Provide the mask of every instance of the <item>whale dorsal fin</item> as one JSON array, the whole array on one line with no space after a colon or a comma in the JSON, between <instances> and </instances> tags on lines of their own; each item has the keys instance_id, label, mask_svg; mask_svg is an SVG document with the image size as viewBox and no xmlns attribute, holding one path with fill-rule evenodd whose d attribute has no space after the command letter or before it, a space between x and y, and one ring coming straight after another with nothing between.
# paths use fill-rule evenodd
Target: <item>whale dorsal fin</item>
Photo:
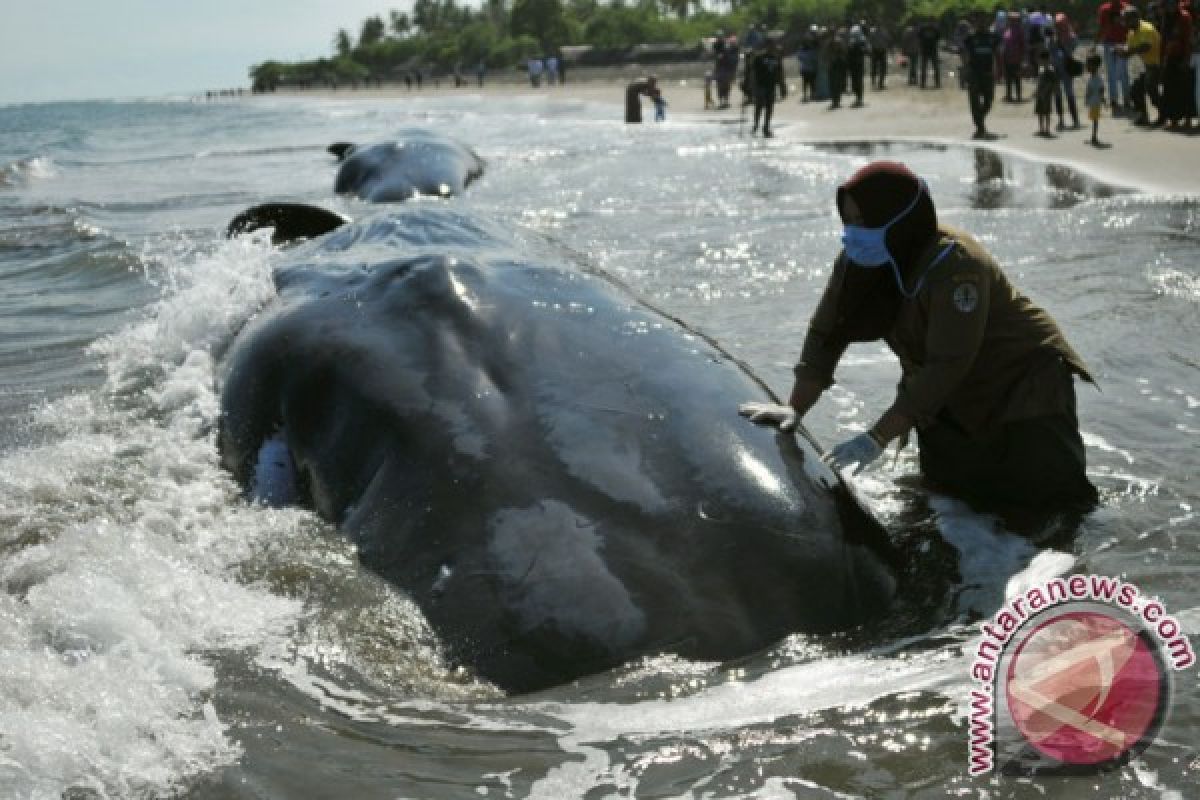
<instances>
[{"instance_id":1,"label":"whale dorsal fin","mask_svg":"<svg viewBox=\"0 0 1200 800\"><path fill-rule=\"evenodd\" d=\"M273 228L272 243L277 244L288 244L299 240L315 238L351 221L344 216L320 207L297 203L265 203L250 208L236 215L227 226L226 235L230 237L268 227Z\"/></svg>"}]
</instances>

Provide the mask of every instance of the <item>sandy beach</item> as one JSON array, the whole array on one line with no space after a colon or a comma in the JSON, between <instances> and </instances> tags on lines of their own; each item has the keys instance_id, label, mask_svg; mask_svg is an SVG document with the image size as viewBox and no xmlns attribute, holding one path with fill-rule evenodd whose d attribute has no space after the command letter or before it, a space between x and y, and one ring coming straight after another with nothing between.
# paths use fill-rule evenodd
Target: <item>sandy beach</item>
<instances>
[{"instance_id":1,"label":"sandy beach","mask_svg":"<svg viewBox=\"0 0 1200 800\"><path fill-rule=\"evenodd\" d=\"M1100 124L1101 149L1089 144L1091 132L1082 103L1082 85L1077 85L1082 127L1058 132L1054 138L1038 138L1032 100L1032 82L1025 82L1025 103L1003 103L1003 86L998 86L997 100L986 122L995 140L975 141L966 97L953 75L943 75L943 88L923 90L905 85L905 75L893 73L884 91L868 90L863 108L852 108L853 95L843 96L843 108L831 112L828 102L801 103L798 81L791 79L789 97L775 106L776 142L907 141L966 144L1074 167L1108 183L1160 194L1200 194L1200 128L1180 132L1134 127L1129 117L1113 117L1106 108ZM440 88L427 87L418 92L390 86L370 89L303 92L340 97L396 97L474 94L484 98L543 97L549 102L571 99L612 104L614 118L621 118L625 82L649 71L628 67L601 71L601 75L586 75L582 69L572 73L566 85L536 88L510 80L490 80L483 90L474 85L456 89L444 81ZM672 68L655 68L669 104L667 120L698 119L729 122L748 133L752 109L745 109L745 126L741 125L740 93L735 87L733 108L720 111L703 109L703 79L692 64ZM644 99L644 118L653 126L653 107Z\"/></svg>"}]
</instances>

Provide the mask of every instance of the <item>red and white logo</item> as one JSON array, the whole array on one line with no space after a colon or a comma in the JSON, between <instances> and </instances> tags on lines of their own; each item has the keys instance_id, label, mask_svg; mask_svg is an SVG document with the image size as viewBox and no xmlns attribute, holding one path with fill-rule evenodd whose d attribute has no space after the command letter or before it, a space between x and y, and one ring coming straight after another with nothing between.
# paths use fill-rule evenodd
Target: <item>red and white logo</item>
<instances>
[{"instance_id":1,"label":"red and white logo","mask_svg":"<svg viewBox=\"0 0 1200 800\"><path fill-rule=\"evenodd\" d=\"M1086 774L1119 766L1150 744L1164 724L1170 701L1171 674L1194 666L1197 657L1177 618L1170 615L1159 598L1143 595L1135 585L1111 576L1077 574L1053 579L1011 595L991 619L983 623L970 669L974 684L967 697L968 775L979 776L998 770L1005 774Z\"/></svg>"},{"instance_id":2,"label":"red and white logo","mask_svg":"<svg viewBox=\"0 0 1200 800\"><path fill-rule=\"evenodd\" d=\"M1119 761L1147 744L1156 731L1167 697L1167 674L1149 637L1104 610L1065 610L1038 623L1013 651L1003 678L1008 710L1019 733L1043 756L1064 765L1101 767Z\"/></svg>"}]
</instances>

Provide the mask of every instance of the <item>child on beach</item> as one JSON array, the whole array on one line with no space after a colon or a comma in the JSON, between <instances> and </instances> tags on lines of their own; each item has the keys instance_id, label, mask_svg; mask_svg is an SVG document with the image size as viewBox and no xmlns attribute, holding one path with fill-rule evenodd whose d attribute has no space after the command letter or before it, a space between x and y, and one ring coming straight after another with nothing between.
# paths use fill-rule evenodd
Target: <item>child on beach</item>
<instances>
[{"instance_id":1,"label":"child on beach","mask_svg":"<svg viewBox=\"0 0 1200 800\"><path fill-rule=\"evenodd\" d=\"M1035 96L1035 113L1038 119L1039 128L1038 135L1046 137L1052 137L1050 122L1053 99L1057 90L1059 78L1050 61L1050 53L1046 50L1041 50L1038 55L1039 66L1036 83Z\"/></svg>"},{"instance_id":2,"label":"child on beach","mask_svg":"<svg viewBox=\"0 0 1200 800\"><path fill-rule=\"evenodd\" d=\"M1090 142L1093 146L1099 147L1101 143L1098 138L1098 125L1101 114L1101 109L1105 102L1104 82L1100 75L1101 57L1095 54L1090 54L1086 60L1086 66L1089 76L1085 91L1085 102L1092 125L1092 136Z\"/></svg>"},{"instance_id":3,"label":"child on beach","mask_svg":"<svg viewBox=\"0 0 1200 800\"><path fill-rule=\"evenodd\" d=\"M660 122L665 121L665 112L667 103L661 91L657 91L652 97L655 108L655 121Z\"/></svg>"}]
</instances>

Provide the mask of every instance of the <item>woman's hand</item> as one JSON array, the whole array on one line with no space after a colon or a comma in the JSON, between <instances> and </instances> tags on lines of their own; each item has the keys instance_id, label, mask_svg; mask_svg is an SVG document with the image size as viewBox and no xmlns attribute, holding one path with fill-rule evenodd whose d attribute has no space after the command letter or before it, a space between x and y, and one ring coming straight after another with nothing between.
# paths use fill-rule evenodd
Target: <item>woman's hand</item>
<instances>
[{"instance_id":1,"label":"woman's hand","mask_svg":"<svg viewBox=\"0 0 1200 800\"><path fill-rule=\"evenodd\" d=\"M870 432L863 432L835 446L825 457L826 463L833 469L839 472L850 468L852 475L857 475L883 453L883 444Z\"/></svg>"},{"instance_id":2,"label":"woman's hand","mask_svg":"<svg viewBox=\"0 0 1200 800\"><path fill-rule=\"evenodd\" d=\"M795 431L798 421L798 416L796 410L789 406L770 403L750 402L741 404L738 410L740 415L747 418L756 424L773 426L786 433Z\"/></svg>"}]
</instances>

